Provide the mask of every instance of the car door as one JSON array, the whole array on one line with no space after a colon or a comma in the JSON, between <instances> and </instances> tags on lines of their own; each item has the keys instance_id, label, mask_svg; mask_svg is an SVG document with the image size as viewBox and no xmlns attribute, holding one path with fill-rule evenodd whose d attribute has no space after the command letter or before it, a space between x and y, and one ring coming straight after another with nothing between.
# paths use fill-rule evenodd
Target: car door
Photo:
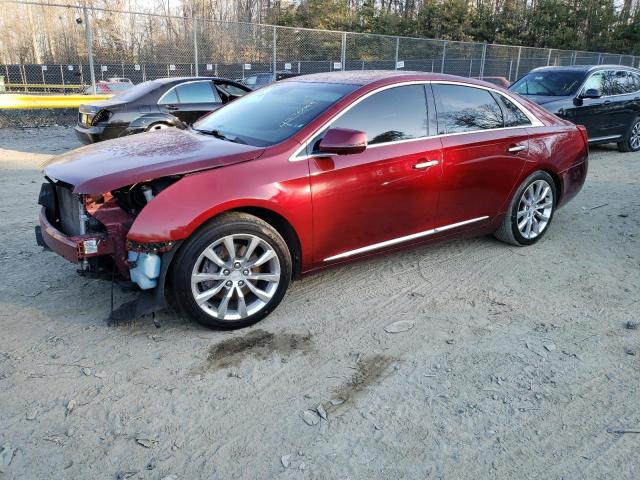
<instances>
[{"instance_id":1,"label":"car door","mask_svg":"<svg viewBox=\"0 0 640 480\"><path fill-rule=\"evenodd\" d=\"M441 83L434 83L432 87L436 105L438 132L442 136L443 156L443 174L437 218L437 224L442 226L464 224L471 228L478 226L503 211L515 188L526 161L528 145L528 128L533 123L520 108L500 93L479 87Z\"/></svg>"},{"instance_id":2,"label":"car door","mask_svg":"<svg viewBox=\"0 0 640 480\"><path fill-rule=\"evenodd\" d=\"M636 80L632 72L624 70L610 71L611 78L610 83L612 91L612 95L605 100L605 105L609 105L611 110L610 119L606 122L609 126L608 134L613 135L624 135L631 124L638 114L638 104L640 100L640 94L636 85Z\"/></svg>"},{"instance_id":3,"label":"car door","mask_svg":"<svg viewBox=\"0 0 640 480\"><path fill-rule=\"evenodd\" d=\"M161 111L171 114L188 123L192 123L202 116L222 106L222 101L217 91L210 80L200 80L196 81L190 81L177 85L163 96L158 103Z\"/></svg>"},{"instance_id":4,"label":"car door","mask_svg":"<svg viewBox=\"0 0 640 480\"><path fill-rule=\"evenodd\" d=\"M580 89L575 107L567 109L567 118L577 125L584 125L587 129L589 139L591 140L618 135L615 131L615 122L612 116L614 114L615 106L611 101L612 89L612 76L608 70L599 70L591 74ZM586 91L592 89L599 90L601 94L601 98L581 98Z\"/></svg>"},{"instance_id":5,"label":"car door","mask_svg":"<svg viewBox=\"0 0 640 480\"><path fill-rule=\"evenodd\" d=\"M388 88L368 96L346 110L326 128L346 128L363 131L367 134L368 145L365 151L357 154L327 156L319 153L317 148L323 133L312 140L307 148L313 206L314 240L314 257L317 262L334 261L404 243L429 235L434 223L441 173L441 144L439 138L428 138L429 127L424 84L414 84Z\"/></svg>"}]
</instances>

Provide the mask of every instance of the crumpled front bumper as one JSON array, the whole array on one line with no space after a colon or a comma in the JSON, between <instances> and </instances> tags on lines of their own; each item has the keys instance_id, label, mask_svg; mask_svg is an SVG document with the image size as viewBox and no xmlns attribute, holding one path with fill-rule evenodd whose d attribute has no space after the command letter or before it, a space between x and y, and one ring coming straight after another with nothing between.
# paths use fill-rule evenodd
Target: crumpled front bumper
<instances>
[{"instance_id":1,"label":"crumpled front bumper","mask_svg":"<svg viewBox=\"0 0 640 480\"><path fill-rule=\"evenodd\" d=\"M102 234L92 234L72 236L68 236L54 227L48 220L45 207L42 207L39 214L39 225L36 229L36 239L39 245L47 248L58 254L73 263L80 263L85 259L106 255L114 254L112 242L107 241L106 235Z\"/></svg>"}]
</instances>

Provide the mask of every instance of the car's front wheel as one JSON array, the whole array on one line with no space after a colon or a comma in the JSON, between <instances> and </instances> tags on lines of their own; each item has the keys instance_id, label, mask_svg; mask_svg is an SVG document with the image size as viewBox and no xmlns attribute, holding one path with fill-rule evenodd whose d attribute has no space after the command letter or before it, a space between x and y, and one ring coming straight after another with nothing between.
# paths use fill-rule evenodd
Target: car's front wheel
<instances>
[{"instance_id":1,"label":"car's front wheel","mask_svg":"<svg viewBox=\"0 0 640 480\"><path fill-rule=\"evenodd\" d=\"M255 323L268 315L280 303L290 283L292 268L291 256L285 241L273 227L257 217L245 213L233 212L221 215L195 233L183 246L174 260L172 278L175 300L180 308L193 319L208 327L229 329L245 327Z\"/></svg>"},{"instance_id":2,"label":"car's front wheel","mask_svg":"<svg viewBox=\"0 0 640 480\"><path fill-rule=\"evenodd\" d=\"M636 118L631 124L623 138L623 140L617 144L620 151L625 152L635 152L640 150L640 118Z\"/></svg>"},{"instance_id":3,"label":"car's front wheel","mask_svg":"<svg viewBox=\"0 0 640 480\"><path fill-rule=\"evenodd\" d=\"M499 239L508 243L519 246L530 245L540 240L547 230L552 220L557 200L555 184L550 175L543 171L537 171L532 174L520 185L511 201L501 226L494 234Z\"/></svg>"}]
</instances>

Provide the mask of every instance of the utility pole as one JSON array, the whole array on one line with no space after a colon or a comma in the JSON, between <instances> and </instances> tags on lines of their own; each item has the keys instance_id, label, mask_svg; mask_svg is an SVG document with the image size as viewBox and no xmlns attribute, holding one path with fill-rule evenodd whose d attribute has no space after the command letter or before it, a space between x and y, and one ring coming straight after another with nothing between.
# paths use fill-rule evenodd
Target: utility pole
<instances>
[{"instance_id":1,"label":"utility pole","mask_svg":"<svg viewBox=\"0 0 640 480\"><path fill-rule=\"evenodd\" d=\"M94 67L93 54L93 36L91 24L89 20L88 12L86 6L83 9L85 28L86 40L87 46L87 50L90 72L91 78L92 92L95 96L96 93L96 83Z\"/></svg>"}]
</instances>

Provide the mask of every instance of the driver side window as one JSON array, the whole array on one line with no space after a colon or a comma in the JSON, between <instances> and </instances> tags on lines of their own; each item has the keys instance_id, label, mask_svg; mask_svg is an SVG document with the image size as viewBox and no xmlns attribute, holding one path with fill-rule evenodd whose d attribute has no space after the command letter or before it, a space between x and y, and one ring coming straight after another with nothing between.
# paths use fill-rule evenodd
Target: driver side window
<instances>
[{"instance_id":1,"label":"driver side window","mask_svg":"<svg viewBox=\"0 0 640 480\"><path fill-rule=\"evenodd\" d=\"M377 93L361 101L332 123L328 128L342 128L362 131L366 133L369 145L381 144L395 141L418 138L427 136L427 109L424 85L418 84L390 88ZM320 141L325 132L321 133L312 143L312 153L317 153Z\"/></svg>"},{"instance_id":2,"label":"driver side window","mask_svg":"<svg viewBox=\"0 0 640 480\"><path fill-rule=\"evenodd\" d=\"M602 96L607 96L612 94L609 78L608 72L604 71L600 71L592 74L587 80L584 85L582 89L583 93L590 89L595 89L599 90Z\"/></svg>"}]
</instances>

